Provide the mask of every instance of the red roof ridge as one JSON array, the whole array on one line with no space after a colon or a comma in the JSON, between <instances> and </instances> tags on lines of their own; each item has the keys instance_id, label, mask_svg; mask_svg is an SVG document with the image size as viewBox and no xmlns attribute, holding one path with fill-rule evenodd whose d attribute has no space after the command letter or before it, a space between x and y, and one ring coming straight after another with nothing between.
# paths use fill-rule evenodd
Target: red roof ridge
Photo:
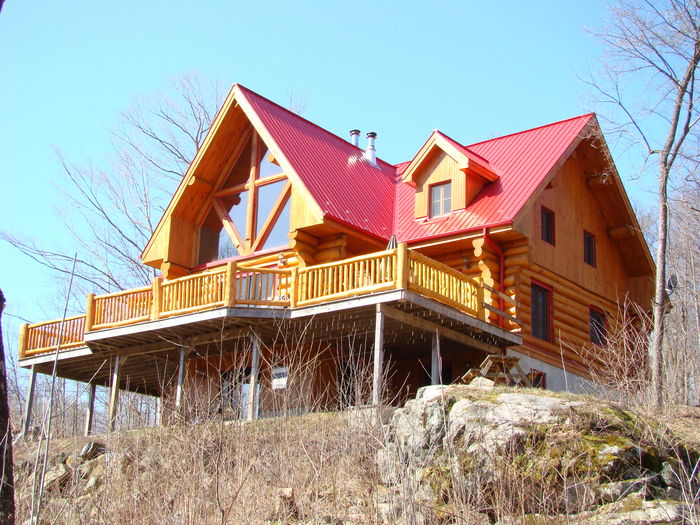
<instances>
[{"instance_id":1,"label":"red roof ridge","mask_svg":"<svg viewBox=\"0 0 700 525\"><path fill-rule=\"evenodd\" d=\"M595 117L596 114L593 112L588 112L590 113L583 114L558 121L542 125L512 133L473 143L463 147L469 148L478 145L501 139L518 135L549 127L584 118L585 117Z\"/></svg>"},{"instance_id":2,"label":"red roof ridge","mask_svg":"<svg viewBox=\"0 0 700 525\"><path fill-rule=\"evenodd\" d=\"M364 150L360 146L355 146L350 142L344 139L338 135L294 112L246 87L239 83L234 83L232 88L237 87L247 95L251 94L256 96L275 106L294 117L302 120L314 127L336 139L342 141L351 147L355 148L364 154ZM384 164L388 167L393 167L395 166L377 156L376 159Z\"/></svg>"}]
</instances>

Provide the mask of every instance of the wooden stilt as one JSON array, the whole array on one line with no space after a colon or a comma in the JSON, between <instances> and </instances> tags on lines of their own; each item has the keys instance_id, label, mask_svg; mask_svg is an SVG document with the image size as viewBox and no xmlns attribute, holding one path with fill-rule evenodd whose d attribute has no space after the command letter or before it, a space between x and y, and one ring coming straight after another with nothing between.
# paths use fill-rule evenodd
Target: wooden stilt
<instances>
[{"instance_id":1,"label":"wooden stilt","mask_svg":"<svg viewBox=\"0 0 700 525\"><path fill-rule=\"evenodd\" d=\"M437 385L442 383L442 368L440 346L440 335L437 330L432 336L431 368L431 385Z\"/></svg>"},{"instance_id":2,"label":"wooden stilt","mask_svg":"<svg viewBox=\"0 0 700 525\"><path fill-rule=\"evenodd\" d=\"M23 438L27 439L31 432L31 425L32 413L36 381L37 373L34 365L32 365L27 394L24 413L22 433Z\"/></svg>"},{"instance_id":3,"label":"wooden stilt","mask_svg":"<svg viewBox=\"0 0 700 525\"><path fill-rule=\"evenodd\" d=\"M176 392L175 406L177 411L180 412L182 406L185 375L186 370L185 367L185 359L188 352L190 349L184 346L179 346L179 359L178 374Z\"/></svg>"},{"instance_id":4,"label":"wooden stilt","mask_svg":"<svg viewBox=\"0 0 700 525\"><path fill-rule=\"evenodd\" d=\"M256 335L251 333L250 337L252 350L250 379L247 403L247 420L252 422L256 417L256 395L258 386L259 372L260 346L260 341Z\"/></svg>"},{"instance_id":5,"label":"wooden stilt","mask_svg":"<svg viewBox=\"0 0 700 525\"><path fill-rule=\"evenodd\" d=\"M108 432L113 432L116 427L116 422L118 409L119 393L119 386L121 378L121 364L122 359L120 356L116 356L113 363L112 380L110 390L110 397L108 413Z\"/></svg>"},{"instance_id":6,"label":"wooden stilt","mask_svg":"<svg viewBox=\"0 0 700 525\"><path fill-rule=\"evenodd\" d=\"M96 384L90 384L88 403L85 421L84 430L84 436L89 436L92 432L93 423L94 415L94 408L96 389Z\"/></svg>"},{"instance_id":7,"label":"wooden stilt","mask_svg":"<svg viewBox=\"0 0 700 525\"><path fill-rule=\"evenodd\" d=\"M156 409L155 420L155 425L158 426L162 426L162 402L163 398L160 396L156 398L156 404L155 411Z\"/></svg>"},{"instance_id":8,"label":"wooden stilt","mask_svg":"<svg viewBox=\"0 0 700 525\"><path fill-rule=\"evenodd\" d=\"M384 315L378 304L377 306L374 345L374 357L373 378L372 401L372 405L379 405L382 399L383 367L383 342L384 320Z\"/></svg>"}]
</instances>

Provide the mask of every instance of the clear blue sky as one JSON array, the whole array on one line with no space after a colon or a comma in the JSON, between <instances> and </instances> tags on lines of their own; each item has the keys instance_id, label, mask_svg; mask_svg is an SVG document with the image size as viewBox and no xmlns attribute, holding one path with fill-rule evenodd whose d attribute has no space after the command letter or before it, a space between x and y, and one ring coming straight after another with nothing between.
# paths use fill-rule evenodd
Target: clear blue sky
<instances>
[{"instance_id":1,"label":"clear blue sky","mask_svg":"<svg viewBox=\"0 0 700 525\"><path fill-rule=\"evenodd\" d=\"M0 188L0 230L33 237L39 243L62 243L63 235L56 218L58 200L51 183L61 177L54 148L76 163L91 160L97 163L111 150L109 130L136 96L167 90L171 78L188 72L226 87L237 81L285 106L291 96L306 99L305 117L342 136L351 128L378 132L378 155L391 163L410 159L432 130L437 128L465 144L596 110L582 99L586 89L577 76L600 62L600 47L583 28L601 24L606 12L603 2L521 1L482 2L354 1L186 2L174 1L124 2L7 0L0 16L0 150L2 181ZM37 321L61 316L55 301L46 300L53 285L50 274L6 244L0 243L0 285L8 299L7 313ZM628 181L634 167L616 154L622 178ZM11 349L15 351L16 318L8 318ZM632 200L650 200L635 183Z\"/></svg>"}]
</instances>

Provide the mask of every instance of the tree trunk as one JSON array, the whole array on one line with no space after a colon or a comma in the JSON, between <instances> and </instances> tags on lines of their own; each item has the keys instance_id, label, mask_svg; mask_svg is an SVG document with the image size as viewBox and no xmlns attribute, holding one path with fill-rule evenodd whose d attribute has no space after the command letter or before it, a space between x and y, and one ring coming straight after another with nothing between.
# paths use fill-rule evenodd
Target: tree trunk
<instances>
[{"instance_id":1,"label":"tree trunk","mask_svg":"<svg viewBox=\"0 0 700 525\"><path fill-rule=\"evenodd\" d=\"M668 212L667 193L668 169L662 157L660 163L659 184L658 231L655 284L655 295L653 307L653 337L650 351L653 401L656 406L660 408L663 404L664 383L663 376L663 348L665 301L666 257L668 238Z\"/></svg>"},{"instance_id":2,"label":"tree trunk","mask_svg":"<svg viewBox=\"0 0 700 525\"><path fill-rule=\"evenodd\" d=\"M10 417L8 400L4 349L2 335L2 314L5 304L5 297L0 289L0 431L4 430L2 442L2 477L0 480L0 520L2 523L15 524L14 482L13 471L12 434L10 422Z\"/></svg>"}]
</instances>

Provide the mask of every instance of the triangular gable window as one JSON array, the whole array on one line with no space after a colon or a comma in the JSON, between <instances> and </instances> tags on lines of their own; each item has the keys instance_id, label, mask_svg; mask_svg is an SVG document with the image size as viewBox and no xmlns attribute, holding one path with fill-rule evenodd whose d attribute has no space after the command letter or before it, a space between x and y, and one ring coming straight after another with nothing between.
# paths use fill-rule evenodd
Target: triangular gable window
<instances>
[{"instance_id":1,"label":"triangular gable window","mask_svg":"<svg viewBox=\"0 0 700 525\"><path fill-rule=\"evenodd\" d=\"M200 264L233 257L253 254L258 251L285 247L288 243L288 234L290 226L290 205L291 185L272 155L260 138L255 135L248 140L220 190L213 194L211 209L200 228L200 238L199 259Z\"/></svg>"}]
</instances>

